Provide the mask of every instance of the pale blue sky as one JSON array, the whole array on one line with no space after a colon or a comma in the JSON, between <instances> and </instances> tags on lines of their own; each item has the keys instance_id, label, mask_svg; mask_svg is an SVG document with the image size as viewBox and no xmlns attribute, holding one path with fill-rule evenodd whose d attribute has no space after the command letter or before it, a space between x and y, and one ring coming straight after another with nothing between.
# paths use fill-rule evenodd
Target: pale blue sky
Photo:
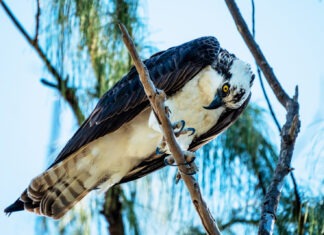
<instances>
[{"instance_id":1,"label":"pale blue sky","mask_svg":"<svg viewBox=\"0 0 324 235\"><path fill-rule=\"evenodd\" d=\"M54 92L40 84L40 78L49 76L46 72L41 61L6 16L0 8L0 113L0 157L2 164L0 164L0 211L16 199L31 179L42 171L45 167L45 161L50 133L53 102L58 99ZM320 127L309 124L324 118L323 106L320 108L320 100L323 100L324 84L324 3L316 0L273 0L271 1L256 1L256 20L257 40L284 88L291 96L295 85L299 84L302 128L297 144L293 164L296 176L302 183L310 179L317 181L324 178L318 167L324 165L323 160L316 161L317 167L313 170L312 160L319 156L310 155L308 151L310 139ZM212 1L166 0L168 1L147 0L143 12L147 20L148 28L150 32L149 39L157 48L164 49L201 36L210 35L216 36L223 47L234 53L239 57L254 65L254 61L236 29L232 19L223 1L217 0ZM34 224L35 216L26 212L20 212L8 218L0 212L0 234L34 234ZM21 1L14 0L7 3L32 35L35 8L33 0ZM252 101L261 105L265 105L257 79L253 89ZM238 1L241 10L250 25L251 13L250 1ZM273 104L281 123L283 123L285 113L276 100ZM275 129L269 133L277 134ZM274 96L269 91L272 101ZM274 141L279 141L277 135Z\"/></svg>"}]
</instances>

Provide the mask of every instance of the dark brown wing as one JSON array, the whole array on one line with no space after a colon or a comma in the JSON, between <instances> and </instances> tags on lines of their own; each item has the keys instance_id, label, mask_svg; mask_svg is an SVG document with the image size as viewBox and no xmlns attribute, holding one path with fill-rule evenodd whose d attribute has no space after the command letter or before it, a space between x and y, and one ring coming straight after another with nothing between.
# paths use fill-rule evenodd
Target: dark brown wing
<instances>
[{"instance_id":1,"label":"dark brown wing","mask_svg":"<svg viewBox=\"0 0 324 235\"><path fill-rule=\"evenodd\" d=\"M227 109L223 112L215 126L214 126L207 132L193 140L193 141L189 147L189 151L195 151L212 140L218 135L229 127L237 120L240 115L245 109L250 99L251 95L250 95L240 108L235 110L231 109ZM142 177L148 174L165 166L164 159L167 155L157 155L153 152L152 155L129 172L119 183L122 183L134 180Z\"/></svg>"},{"instance_id":2,"label":"dark brown wing","mask_svg":"<svg viewBox=\"0 0 324 235\"><path fill-rule=\"evenodd\" d=\"M143 110L149 106L149 103L139 79L136 69L132 68L129 73L122 78L115 86L105 93L89 117L76 132L63 149L50 167L58 163L83 146L98 138L116 130L125 123L132 119ZM213 37L203 37L191 41L176 47L173 47L163 52L159 52L144 62L150 72L150 76L157 88L164 90L169 97L181 88L200 71L205 67L212 64L217 58L220 48L217 39Z\"/></svg>"}]
</instances>

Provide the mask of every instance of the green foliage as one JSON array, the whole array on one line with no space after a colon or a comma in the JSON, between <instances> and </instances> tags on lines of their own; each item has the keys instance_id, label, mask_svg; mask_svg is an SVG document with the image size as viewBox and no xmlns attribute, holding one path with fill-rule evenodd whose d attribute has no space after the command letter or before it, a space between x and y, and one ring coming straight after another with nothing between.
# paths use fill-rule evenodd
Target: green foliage
<instances>
[{"instance_id":1,"label":"green foliage","mask_svg":"<svg viewBox=\"0 0 324 235\"><path fill-rule=\"evenodd\" d=\"M75 90L77 94L78 102L82 108L82 115L75 113L80 123L93 107L99 97L129 70L132 62L123 44L117 23L122 22L134 38L137 47L142 54L145 48L145 28L139 16L138 1L122 0L101 1L97 0L54 0L41 6L42 13L41 18L42 35L39 40L45 45L48 56L66 82L66 86ZM251 103L247 109L234 125L212 142L197 152L198 157L197 161L200 171L197 176L208 205L225 234L234 234L238 227L248 233L255 233L259 218L262 199L270 180L277 158L277 151L269 137L274 134L268 128L264 110ZM159 233L162 225L170 233L177 231L181 234L203 234L201 226L196 224L198 220L183 183L174 184L175 169L168 167L157 173L119 188L118 197L122 201L123 217L129 234L146 234L155 224ZM286 183L284 189L279 207L278 219L276 222L277 232L281 234L323 234L323 199L315 199L310 202L305 195L301 209L297 210L292 202L296 198L291 184ZM102 204L98 198L90 197L81 203L61 221L51 222L43 218L39 219L38 234L91 234L96 225L98 233L107 226L98 223L102 218L99 212ZM104 203L114 204L109 196Z\"/></svg>"},{"instance_id":2,"label":"green foliage","mask_svg":"<svg viewBox=\"0 0 324 235\"><path fill-rule=\"evenodd\" d=\"M131 35L135 34L135 43L141 50L141 42L146 41L141 37L144 26L138 13L138 2L129 0L118 0L102 1L96 0L84 1L86 0L77 1L55 0L49 4L42 6L42 21L44 38L42 38L44 42L51 60L56 66L63 77L68 80L68 86L76 89L80 102L90 104L82 111L86 114L90 111L94 104L95 100L99 97L128 71L131 65L131 60L122 40L119 28L117 23L123 23L129 31Z\"/></svg>"}]
</instances>

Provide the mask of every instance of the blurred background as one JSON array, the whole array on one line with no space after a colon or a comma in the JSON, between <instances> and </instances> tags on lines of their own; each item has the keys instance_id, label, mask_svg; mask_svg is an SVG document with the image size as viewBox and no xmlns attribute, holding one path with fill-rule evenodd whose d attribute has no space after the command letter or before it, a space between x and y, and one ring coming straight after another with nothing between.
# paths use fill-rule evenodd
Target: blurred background
<instances>
[{"instance_id":1,"label":"blurred background","mask_svg":"<svg viewBox=\"0 0 324 235\"><path fill-rule=\"evenodd\" d=\"M224 1L215 0L191 1L187 0L143 1L139 0L77 1L56 0L46 2L35 0L20 1L15 0L0 2L0 160L0 209L2 210L16 199L34 177L43 171L56 156L87 115L91 112L99 97L129 70L131 61L121 39L116 22L124 23L133 37L143 59L156 52L202 36L211 35L217 37L222 47L251 64L256 72L255 62L238 32ZM256 39L286 92L292 97L297 84L299 89L301 129L295 148L292 162L293 176L287 176L278 210L275 234L324 234L323 174L324 160L324 107L321 103L324 97L324 2L315 0L257 1L236 1L250 29L254 27ZM280 148L280 138L278 129L270 113L257 75L254 83L252 100L246 111L234 125L212 142L198 151L197 163L200 169L196 176L202 188L202 192L211 211L224 234L256 234L259 220L262 201L273 172ZM109 228L117 227L120 234L205 234L182 181L177 186L174 182L176 169L167 167L137 181L116 187L105 194L92 193L60 221L39 217L27 212L14 213L9 217L0 212L0 234L109 234ZM276 99L263 77L265 88L280 126L285 123L285 112ZM18 23L17 25L5 10L4 2ZM111 218L111 213L117 213L117 218Z\"/></svg>"}]
</instances>

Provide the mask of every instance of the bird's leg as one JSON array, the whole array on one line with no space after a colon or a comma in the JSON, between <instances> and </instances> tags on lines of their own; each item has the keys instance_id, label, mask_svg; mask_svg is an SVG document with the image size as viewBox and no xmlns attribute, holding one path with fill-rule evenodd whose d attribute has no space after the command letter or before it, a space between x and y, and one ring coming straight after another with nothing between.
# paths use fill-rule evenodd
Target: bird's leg
<instances>
[{"instance_id":1,"label":"bird's leg","mask_svg":"<svg viewBox=\"0 0 324 235\"><path fill-rule=\"evenodd\" d=\"M195 158L195 154L193 152L189 151L183 151L184 155L185 161L184 163L180 163L179 165L184 165L186 167L184 171L180 172L182 173L187 175L191 175L195 174L198 170L198 168L196 164L194 162ZM177 166L179 166L173 163L175 163L174 157L171 155L167 155L169 156L165 157L164 162L166 165ZM176 178L176 184L181 179L181 175L178 171Z\"/></svg>"},{"instance_id":2,"label":"bird's leg","mask_svg":"<svg viewBox=\"0 0 324 235\"><path fill-rule=\"evenodd\" d=\"M198 168L194 162L195 158L195 157L194 153L186 150L190 146L185 143L184 141L184 143L178 138L183 135L187 135L188 137L193 138L192 136L195 134L195 129L190 127L185 127L186 125L185 121L183 119L172 124L172 127L175 135L178 140L178 142L182 148L183 149L184 159L185 157L185 162L179 164L185 166L185 170L182 170L185 172L180 172L188 175L192 175L195 174L198 170ZM158 145L156 149L156 155L170 154L170 150L168 148L165 138L163 137L161 141ZM166 165L177 166L174 159L172 155L169 155L165 157L164 161ZM169 119L172 113L168 106L165 106L165 111ZM179 181L181 177L181 173L178 173L177 178L177 182Z\"/></svg>"},{"instance_id":3,"label":"bird's leg","mask_svg":"<svg viewBox=\"0 0 324 235\"><path fill-rule=\"evenodd\" d=\"M185 127L185 123L184 119L179 121L172 124L172 127L174 131L175 136L178 138L179 136L188 134L188 136L192 136L195 132L195 129L193 128L188 127L188 128ZM156 149L156 154L158 155L162 155L168 152L169 152L168 149L165 138L163 137ZM169 113L171 113L171 111L167 108L166 107L166 112Z\"/></svg>"},{"instance_id":4,"label":"bird's leg","mask_svg":"<svg viewBox=\"0 0 324 235\"><path fill-rule=\"evenodd\" d=\"M180 172L185 174L188 175L192 175L196 173L197 171L198 173L198 168L194 161L196 157L195 156L194 152L188 151L184 151L184 155L186 163L186 170L184 172Z\"/></svg>"},{"instance_id":5,"label":"bird's leg","mask_svg":"<svg viewBox=\"0 0 324 235\"><path fill-rule=\"evenodd\" d=\"M195 129L190 127L185 127L185 125L186 125L184 120L179 120L181 121L178 121L172 124L172 125L174 132L175 136L178 137L181 135L187 134L190 133L189 136L191 136L195 133Z\"/></svg>"}]
</instances>

